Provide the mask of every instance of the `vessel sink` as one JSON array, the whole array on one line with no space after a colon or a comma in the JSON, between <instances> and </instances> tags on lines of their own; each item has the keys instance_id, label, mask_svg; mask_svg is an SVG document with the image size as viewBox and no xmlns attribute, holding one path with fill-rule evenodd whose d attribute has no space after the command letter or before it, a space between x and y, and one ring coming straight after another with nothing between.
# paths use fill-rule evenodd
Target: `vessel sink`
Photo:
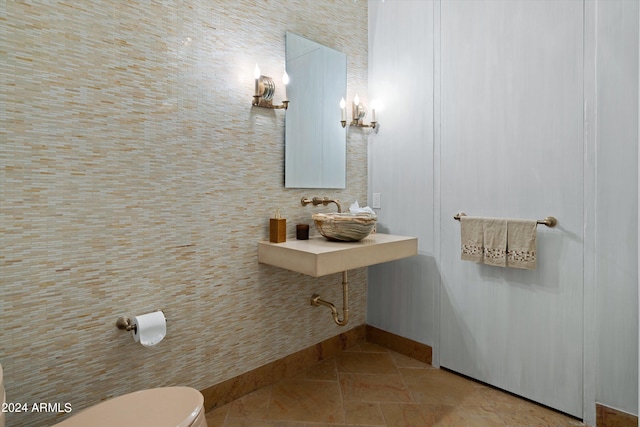
<instances>
[{"instance_id":1,"label":"vessel sink","mask_svg":"<svg viewBox=\"0 0 640 427\"><path fill-rule=\"evenodd\" d=\"M360 241L371 233L377 221L377 215L369 213L320 213L312 215L317 229L321 235L331 241L348 242Z\"/></svg>"}]
</instances>

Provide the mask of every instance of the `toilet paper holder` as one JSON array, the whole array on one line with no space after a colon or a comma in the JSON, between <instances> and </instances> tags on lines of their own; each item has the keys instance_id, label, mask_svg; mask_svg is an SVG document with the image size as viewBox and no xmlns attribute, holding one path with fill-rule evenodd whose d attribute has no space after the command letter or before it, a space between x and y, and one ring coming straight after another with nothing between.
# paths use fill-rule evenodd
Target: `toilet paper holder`
<instances>
[{"instance_id":1,"label":"toilet paper holder","mask_svg":"<svg viewBox=\"0 0 640 427\"><path fill-rule=\"evenodd\" d=\"M131 319L126 316L122 316L117 319L116 324L117 328L121 330L130 331L136 331L136 325L132 324ZM155 310L158 311L162 311L164 315L164 310Z\"/></svg>"}]
</instances>

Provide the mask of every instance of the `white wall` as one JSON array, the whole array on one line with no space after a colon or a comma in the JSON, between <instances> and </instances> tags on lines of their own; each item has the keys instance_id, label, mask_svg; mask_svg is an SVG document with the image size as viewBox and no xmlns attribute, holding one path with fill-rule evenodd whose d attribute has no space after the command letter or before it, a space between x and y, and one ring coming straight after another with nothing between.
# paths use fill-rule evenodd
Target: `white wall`
<instances>
[{"instance_id":1,"label":"white wall","mask_svg":"<svg viewBox=\"0 0 640 427\"><path fill-rule=\"evenodd\" d=\"M638 342L637 324L638 308L637 286L638 270L637 262L638 192L638 1L598 1L597 6L597 37L596 56L597 94L596 191L594 196L596 200L596 267L597 365L596 398L599 403L625 411L637 414L638 392L637 378L638 362L637 356Z\"/></svg>"},{"instance_id":2,"label":"white wall","mask_svg":"<svg viewBox=\"0 0 640 427\"><path fill-rule=\"evenodd\" d=\"M441 158L448 148L443 126L449 116L440 106L445 102L442 82L447 76L441 74L441 11L452 2L386 1L369 0L369 96L385 99L386 111L380 116L381 130L369 138L369 198L374 191L382 193L382 209L378 211L382 230L393 233L417 235L420 240L420 254L417 258L370 268L367 323L397 334L434 346L434 361L439 363L439 297L445 251L440 252L451 224L452 206L441 204L454 190L441 181L450 174ZM592 407L595 401L632 413L637 413L638 388L635 380L638 376L637 249L638 21L638 1L584 1L584 5L584 105L578 105L572 115L584 116L583 152L571 154L565 161L583 166L572 173L582 175L582 186L566 192L567 198L583 198L583 223L571 224L571 230L584 247L584 266L575 273L578 280L585 280L584 328L585 415L589 421L594 415ZM566 216L567 203L557 209L543 209L535 214ZM516 161L520 151L508 151L504 162ZM471 211L473 205L466 203L458 207L480 215L490 212ZM565 177L560 166L552 178L561 182ZM504 149L485 139L486 150ZM539 193L533 183L524 181L524 185ZM448 52L453 57L474 52ZM477 16L479 27L489 23ZM451 128L464 127L466 123L454 123ZM529 16L516 17L527 24ZM558 159L548 152L550 163ZM570 214L573 222L580 213ZM464 8L464 3L455 2L456 6ZM536 73L535 63L530 72Z\"/></svg>"},{"instance_id":3,"label":"white wall","mask_svg":"<svg viewBox=\"0 0 640 427\"><path fill-rule=\"evenodd\" d=\"M414 235L419 238L419 256L393 263L371 267L369 271L368 306L367 323L426 344L433 345L435 336L434 316L438 275L435 259L434 225L433 122L433 26L433 1L414 0L398 2L369 1L369 99L381 99L384 103L384 110L379 113L380 132L369 137L369 201L373 192L381 193L381 209L377 211L379 219L378 231L396 234Z\"/></svg>"}]
</instances>

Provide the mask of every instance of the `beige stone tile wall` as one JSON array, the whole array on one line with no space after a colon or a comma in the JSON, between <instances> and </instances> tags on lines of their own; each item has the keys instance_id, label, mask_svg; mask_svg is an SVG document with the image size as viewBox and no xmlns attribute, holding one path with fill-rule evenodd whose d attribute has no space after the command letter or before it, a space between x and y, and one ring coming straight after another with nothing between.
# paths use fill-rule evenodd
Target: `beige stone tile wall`
<instances>
[{"instance_id":1,"label":"beige stone tile wall","mask_svg":"<svg viewBox=\"0 0 640 427\"><path fill-rule=\"evenodd\" d=\"M268 218L278 207L288 222L288 238L295 238L295 225L323 208L301 207L298 199L315 195L367 202L367 131L351 130L348 136L347 190L284 190L284 112L251 108L254 64L278 81L284 66L286 29L348 54L348 97L367 94L367 6L364 0L313 1L309 0L69 1L2 1L0 21L0 240L0 362L4 367L8 402L70 402L74 412L108 397L151 387L183 385L204 389L341 333L324 307L309 307L308 299L314 291L341 305L340 274L317 279L257 264L257 240L268 238ZM168 337L153 349L143 348L114 326L117 316L141 314L163 308L168 319ZM366 271L360 270L350 273L351 322L347 329L365 322ZM32 412L8 415L10 426L44 426L65 415Z\"/></svg>"}]
</instances>

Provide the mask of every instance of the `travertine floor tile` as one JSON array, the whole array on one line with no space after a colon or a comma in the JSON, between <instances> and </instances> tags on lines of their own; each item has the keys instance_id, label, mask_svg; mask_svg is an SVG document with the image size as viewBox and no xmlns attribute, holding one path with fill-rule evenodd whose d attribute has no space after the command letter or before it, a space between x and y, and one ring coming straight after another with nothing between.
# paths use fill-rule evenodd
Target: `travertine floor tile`
<instances>
[{"instance_id":1,"label":"travertine floor tile","mask_svg":"<svg viewBox=\"0 0 640 427\"><path fill-rule=\"evenodd\" d=\"M276 421L270 421L250 419L243 419L229 418L223 427L280 427L280 423ZM209 425L208 425L208 427L213 427Z\"/></svg>"},{"instance_id":2,"label":"travertine floor tile","mask_svg":"<svg viewBox=\"0 0 640 427\"><path fill-rule=\"evenodd\" d=\"M372 427L563 427L585 426L577 420L513 395L420 362L373 344L362 343L338 354L293 377L255 391L231 403L206 414L208 427L344 427L349 426Z\"/></svg>"},{"instance_id":3,"label":"travertine floor tile","mask_svg":"<svg viewBox=\"0 0 640 427\"><path fill-rule=\"evenodd\" d=\"M329 423L339 423L344 422L344 413L340 388L337 382L299 380L301 379L286 379L273 385L267 418L275 420L304 421L309 421Z\"/></svg>"},{"instance_id":4,"label":"travertine floor tile","mask_svg":"<svg viewBox=\"0 0 640 427\"><path fill-rule=\"evenodd\" d=\"M231 403L229 408L228 417L233 418L242 418L263 419L266 417L270 402L272 386L267 386L246 395L238 399Z\"/></svg>"},{"instance_id":5,"label":"travertine floor tile","mask_svg":"<svg viewBox=\"0 0 640 427\"><path fill-rule=\"evenodd\" d=\"M411 404L380 404L389 427L430 427L434 426L443 427L503 427L506 425L493 411L478 407L461 408L453 406L439 405Z\"/></svg>"},{"instance_id":6,"label":"travertine floor tile","mask_svg":"<svg viewBox=\"0 0 640 427\"><path fill-rule=\"evenodd\" d=\"M382 402L409 402L413 401L410 391L405 385L401 375L362 374L340 373L339 378L344 400L349 401Z\"/></svg>"},{"instance_id":7,"label":"travertine floor tile","mask_svg":"<svg viewBox=\"0 0 640 427\"><path fill-rule=\"evenodd\" d=\"M579 421L574 420L560 413L537 404L491 387L485 386L480 386L480 391L493 409L509 426L519 427L538 426L542 427L573 426L580 426L585 425Z\"/></svg>"},{"instance_id":8,"label":"travertine floor tile","mask_svg":"<svg viewBox=\"0 0 640 427\"><path fill-rule=\"evenodd\" d=\"M389 354L393 361L395 365L399 368L415 368L432 369L436 369L432 365L416 360L404 355L394 352L390 352Z\"/></svg>"},{"instance_id":9,"label":"travertine floor tile","mask_svg":"<svg viewBox=\"0 0 640 427\"><path fill-rule=\"evenodd\" d=\"M423 403L435 405L464 406L487 406L488 402L484 397L479 388L474 386L474 382L444 370L436 369L424 369L402 368L400 370L403 378L417 403Z\"/></svg>"},{"instance_id":10,"label":"travertine floor tile","mask_svg":"<svg viewBox=\"0 0 640 427\"><path fill-rule=\"evenodd\" d=\"M382 426L386 426L385 420L379 405L378 403L362 402L350 402L346 401L344 404L346 422L352 425Z\"/></svg>"},{"instance_id":11,"label":"travertine floor tile","mask_svg":"<svg viewBox=\"0 0 640 427\"><path fill-rule=\"evenodd\" d=\"M210 411L205 414L206 419L208 427L220 427L224 426L226 421L229 410L231 404L228 404Z\"/></svg>"}]
</instances>

